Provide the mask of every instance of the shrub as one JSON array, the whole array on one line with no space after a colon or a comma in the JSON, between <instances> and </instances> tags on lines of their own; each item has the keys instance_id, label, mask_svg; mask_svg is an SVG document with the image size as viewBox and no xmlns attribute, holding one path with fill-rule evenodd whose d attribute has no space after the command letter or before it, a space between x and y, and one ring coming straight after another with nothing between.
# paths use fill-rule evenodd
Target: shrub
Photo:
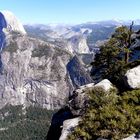
<instances>
[{"instance_id":1,"label":"shrub","mask_svg":"<svg viewBox=\"0 0 140 140\"><path fill-rule=\"evenodd\" d=\"M140 126L140 90L128 91L119 96L117 95L117 91L113 89L108 92L106 92L102 89L100 88L96 88L88 92L90 98L89 105L89 106L86 111L86 113L82 116L82 120L72 133L73 134L68 137L68 140L93 140L99 138L103 138L115 140L121 139L125 137L128 137L129 135L140 131L139 124Z\"/></svg>"}]
</instances>

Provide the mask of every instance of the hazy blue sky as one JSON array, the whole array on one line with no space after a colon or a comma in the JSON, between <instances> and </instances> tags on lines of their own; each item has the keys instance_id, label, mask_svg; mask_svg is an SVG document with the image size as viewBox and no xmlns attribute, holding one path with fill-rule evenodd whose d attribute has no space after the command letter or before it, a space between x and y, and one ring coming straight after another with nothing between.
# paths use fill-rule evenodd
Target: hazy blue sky
<instances>
[{"instance_id":1,"label":"hazy blue sky","mask_svg":"<svg viewBox=\"0 0 140 140\"><path fill-rule=\"evenodd\" d=\"M106 20L111 19L124 19L122 20L131 19L140 19L140 0L0 0L0 10L9 10L13 12L23 23L70 23L68 24L75 23L80 23L92 21Z\"/></svg>"}]
</instances>

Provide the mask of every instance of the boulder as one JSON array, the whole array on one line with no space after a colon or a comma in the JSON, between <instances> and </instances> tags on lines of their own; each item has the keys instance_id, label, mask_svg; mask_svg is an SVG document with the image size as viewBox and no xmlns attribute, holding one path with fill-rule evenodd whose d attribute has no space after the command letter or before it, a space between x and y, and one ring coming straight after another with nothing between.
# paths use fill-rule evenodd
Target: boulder
<instances>
[{"instance_id":1,"label":"boulder","mask_svg":"<svg viewBox=\"0 0 140 140\"><path fill-rule=\"evenodd\" d=\"M136 67L127 71L125 75L125 82L126 86L132 89L139 89L140 87L140 65Z\"/></svg>"}]
</instances>

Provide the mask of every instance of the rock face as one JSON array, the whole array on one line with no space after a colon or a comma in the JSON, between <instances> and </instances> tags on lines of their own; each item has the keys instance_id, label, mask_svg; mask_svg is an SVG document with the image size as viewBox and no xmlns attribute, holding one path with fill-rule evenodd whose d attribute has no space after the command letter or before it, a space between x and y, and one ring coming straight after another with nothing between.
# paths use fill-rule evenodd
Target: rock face
<instances>
[{"instance_id":1,"label":"rock face","mask_svg":"<svg viewBox=\"0 0 140 140\"><path fill-rule=\"evenodd\" d=\"M62 134L59 139L60 140L66 140L67 138L67 137L78 124L81 119L78 117L79 118L70 119L63 122L63 125Z\"/></svg>"},{"instance_id":2,"label":"rock face","mask_svg":"<svg viewBox=\"0 0 140 140\"><path fill-rule=\"evenodd\" d=\"M78 60L74 59L73 61L73 56L68 52L58 48L53 45L44 42L36 39L30 38L27 36L23 36L19 34L10 34L6 36L7 40L7 46L3 50L1 56L2 66L1 64L0 87L0 108L7 104L17 105L22 104L26 106L33 105L37 105L46 108L50 109L59 108L65 104L65 100L70 96L75 87L92 82L91 78L89 76L86 72L83 67ZM75 77L71 76L73 72L71 69L79 69L75 73ZM67 68L70 63L74 63L79 65L70 66L74 68ZM76 80L75 82L74 77Z\"/></svg>"},{"instance_id":3,"label":"rock face","mask_svg":"<svg viewBox=\"0 0 140 140\"><path fill-rule=\"evenodd\" d=\"M127 71L127 73L125 75L126 79L125 77L125 82L128 87L134 89L139 89L140 87L140 66L138 66L134 68Z\"/></svg>"},{"instance_id":4,"label":"rock face","mask_svg":"<svg viewBox=\"0 0 140 140\"><path fill-rule=\"evenodd\" d=\"M0 12L0 27L2 31L3 28L7 28L7 23L5 18L3 14Z\"/></svg>"},{"instance_id":5,"label":"rock face","mask_svg":"<svg viewBox=\"0 0 140 140\"><path fill-rule=\"evenodd\" d=\"M75 85L75 87L79 87L80 85L84 85L88 82L86 81L89 81L90 77L88 73L85 73L85 68L80 66L82 63L78 57L76 56L75 55L67 65L67 69L69 72L70 77L72 80L73 85ZM77 71L82 71L80 73Z\"/></svg>"},{"instance_id":6,"label":"rock face","mask_svg":"<svg viewBox=\"0 0 140 140\"><path fill-rule=\"evenodd\" d=\"M72 36L72 37L68 39L69 44L71 47L73 51L71 52L74 53L80 53L81 54L90 53L89 48L87 44L86 37L85 37L82 35L78 35L76 36Z\"/></svg>"},{"instance_id":7,"label":"rock face","mask_svg":"<svg viewBox=\"0 0 140 140\"><path fill-rule=\"evenodd\" d=\"M26 34L26 32L23 26L19 20L19 19L16 18L12 12L8 11L2 11L0 14L4 16L0 16L1 20L0 18L0 21L3 20L3 17L6 22L6 23L7 27L6 25L7 30L11 32L12 31L20 32L22 34Z\"/></svg>"}]
</instances>

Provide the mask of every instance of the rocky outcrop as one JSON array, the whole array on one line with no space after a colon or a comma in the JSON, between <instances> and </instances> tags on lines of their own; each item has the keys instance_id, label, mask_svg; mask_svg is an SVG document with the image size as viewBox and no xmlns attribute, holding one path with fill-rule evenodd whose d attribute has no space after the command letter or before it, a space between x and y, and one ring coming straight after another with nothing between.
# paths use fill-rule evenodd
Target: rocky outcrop
<instances>
[{"instance_id":1,"label":"rocky outcrop","mask_svg":"<svg viewBox=\"0 0 140 140\"><path fill-rule=\"evenodd\" d=\"M51 139L55 140L59 140L57 139L60 138L60 140L66 140L68 134L70 134L73 130L76 125L77 127L79 120L80 122L80 117L78 116L82 116L85 112L86 107L88 107L88 99L89 99L86 93L87 93L87 91L96 87L100 87L104 89L106 91L111 90L109 89L113 88L113 87L110 81L106 79L104 79L104 80L97 84L91 83L80 87L76 90L73 93L70 97L68 103L66 104L66 108L59 110L53 117L51 125L50 130L48 133L48 135L47 140L51 140ZM56 129L58 133L57 133L55 137L53 134L56 133ZM57 117L60 116L62 117Z\"/></svg>"},{"instance_id":2,"label":"rocky outcrop","mask_svg":"<svg viewBox=\"0 0 140 140\"><path fill-rule=\"evenodd\" d=\"M132 89L139 89L140 87L140 66L138 66L134 68L127 71L127 73L125 75L125 82L126 86Z\"/></svg>"},{"instance_id":3,"label":"rocky outcrop","mask_svg":"<svg viewBox=\"0 0 140 140\"><path fill-rule=\"evenodd\" d=\"M73 115L78 116L83 114L88 105L88 97L86 93L87 93L87 91L96 87L100 87L104 89L106 91L107 91L112 88L113 88L112 84L109 80L105 79L95 85L93 84L95 83L88 84L80 87L76 90L75 90L70 98L69 103L70 108L73 114Z\"/></svg>"},{"instance_id":4,"label":"rocky outcrop","mask_svg":"<svg viewBox=\"0 0 140 140\"><path fill-rule=\"evenodd\" d=\"M60 140L66 140L68 135L70 135L70 134L73 130L78 124L81 119L78 117L76 118L67 120L63 122L63 125L62 134L59 139Z\"/></svg>"},{"instance_id":5,"label":"rocky outcrop","mask_svg":"<svg viewBox=\"0 0 140 140\"><path fill-rule=\"evenodd\" d=\"M100 87L104 89L106 92L113 88L113 86L111 82L108 80L106 79L94 85L93 83L82 86L78 89L73 92L72 100L69 100L69 107L71 112L73 116L73 118L72 119L68 119L63 121L63 126L60 128L62 129L60 138L58 139L61 140L66 140L69 134L70 135L73 131L74 129L78 124L81 119L79 116L83 116L82 115L84 112L84 108L89 106L84 106L88 104L89 103L84 101L88 101L88 98L85 93L86 93L87 90L90 90L96 87ZM140 133L135 133L137 134L134 134L128 137L123 139L124 140L140 140ZM107 140L109 139L98 138L98 140Z\"/></svg>"},{"instance_id":6,"label":"rocky outcrop","mask_svg":"<svg viewBox=\"0 0 140 140\"><path fill-rule=\"evenodd\" d=\"M108 91L112 88L113 88L113 86L111 82L107 79L105 79L95 85L94 87L99 87L103 89L107 92Z\"/></svg>"}]
</instances>

